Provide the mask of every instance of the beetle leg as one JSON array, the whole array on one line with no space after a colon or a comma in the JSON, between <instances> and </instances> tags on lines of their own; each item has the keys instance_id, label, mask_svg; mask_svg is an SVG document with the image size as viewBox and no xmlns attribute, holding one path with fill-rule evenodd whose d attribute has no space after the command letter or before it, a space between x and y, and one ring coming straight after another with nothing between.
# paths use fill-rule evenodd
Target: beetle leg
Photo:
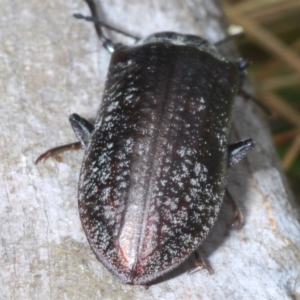
<instances>
[{"instance_id":1,"label":"beetle leg","mask_svg":"<svg viewBox=\"0 0 300 300\"><path fill-rule=\"evenodd\" d=\"M274 116L274 113L262 102L258 99L252 95L250 94L246 91L242 89L241 89L237 92L241 95L246 98L250 99L266 113L268 117L270 117Z\"/></svg>"},{"instance_id":2,"label":"beetle leg","mask_svg":"<svg viewBox=\"0 0 300 300\"><path fill-rule=\"evenodd\" d=\"M209 273L211 276L214 272L213 269L208 265L205 262L200 256L198 252L196 251L194 252L195 260L195 267L188 271L187 274L192 274L202 269L206 269Z\"/></svg>"},{"instance_id":3,"label":"beetle leg","mask_svg":"<svg viewBox=\"0 0 300 300\"><path fill-rule=\"evenodd\" d=\"M238 93L242 96L246 98L250 99L257 105L270 117L274 116L273 115L273 112L263 103L258 99L243 89L244 84L247 78L247 74L246 69L250 64L250 63L247 59L241 58L239 58L236 62L237 65L240 72L239 79L239 89Z\"/></svg>"},{"instance_id":4,"label":"beetle leg","mask_svg":"<svg viewBox=\"0 0 300 300\"><path fill-rule=\"evenodd\" d=\"M233 216L232 227L237 230L240 230L243 226L244 222L244 218L243 214L238 207L228 190L227 188L225 191L226 198L230 203L232 207L233 211Z\"/></svg>"},{"instance_id":5,"label":"beetle leg","mask_svg":"<svg viewBox=\"0 0 300 300\"><path fill-rule=\"evenodd\" d=\"M72 114L69 118L71 124L74 131L76 135L80 142L76 142L69 144L64 145L49 149L38 157L35 162L35 164L38 164L41 160L58 155L59 153L70 150L77 150L82 148L85 149L87 145L94 128L93 124L76 114Z\"/></svg>"},{"instance_id":6,"label":"beetle leg","mask_svg":"<svg viewBox=\"0 0 300 300\"><path fill-rule=\"evenodd\" d=\"M72 114L71 116L70 114L69 120L71 124L76 136L81 143L83 149L85 149L90 139L92 133L94 129L94 125L85 119L80 116L76 114Z\"/></svg>"},{"instance_id":7,"label":"beetle leg","mask_svg":"<svg viewBox=\"0 0 300 300\"><path fill-rule=\"evenodd\" d=\"M254 145L254 143L252 139L248 139L246 140L237 142L237 143L232 144L228 145L228 167L232 167L245 157L249 150L253 149Z\"/></svg>"},{"instance_id":8,"label":"beetle leg","mask_svg":"<svg viewBox=\"0 0 300 300\"><path fill-rule=\"evenodd\" d=\"M56 147L48 150L42 154L36 159L35 164L38 164L41 160L58 155L59 153L70 150L77 150L82 148L82 146L80 142L73 142L75 143L68 144L61 146Z\"/></svg>"}]
</instances>

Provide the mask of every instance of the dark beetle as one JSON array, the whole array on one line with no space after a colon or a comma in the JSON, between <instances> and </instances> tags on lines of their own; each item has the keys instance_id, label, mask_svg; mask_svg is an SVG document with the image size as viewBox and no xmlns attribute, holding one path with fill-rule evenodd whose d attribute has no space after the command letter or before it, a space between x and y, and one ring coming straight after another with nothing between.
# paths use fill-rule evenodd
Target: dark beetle
<instances>
[{"instance_id":1,"label":"dark beetle","mask_svg":"<svg viewBox=\"0 0 300 300\"><path fill-rule=\"evenodd\" d=\"M98 112L94 126L76 114L70 115L70 122L85 152L79 180L79 211L84 231L93 250L99 260L117 277L125 283L136 284L146 284L175 268L192 254L205 238L216 221L225 192L227 168L242 159L253 145L251 139L228 146L228 137L233 101L241 85L240 80L244 75L243 61L235 62L228 61L219 54L213 45L200 37L169 32L156 33L140 41L134 46L127 46L113 43L103 35L100 27L96 24L97 31L106 48L113 52L108 73L102 104ZM41 156L38 160L52 154L58 149L54 149ZM87 1L95 15L92 1Z\"/></svg>"}]
</instances>

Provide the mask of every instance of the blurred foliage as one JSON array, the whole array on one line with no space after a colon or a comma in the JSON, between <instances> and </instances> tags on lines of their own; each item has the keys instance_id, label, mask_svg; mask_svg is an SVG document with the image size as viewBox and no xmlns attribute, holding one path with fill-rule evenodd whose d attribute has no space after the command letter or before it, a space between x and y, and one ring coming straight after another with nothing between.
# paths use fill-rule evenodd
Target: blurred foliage
<instances>
[{"instance_id":1,"label":"blurred foliage","mask_svg":"<svg viewBox=\"0 0 300 300\"><path fill-rule=\"evenodd\" d=\"M300 64L300 0L272 0L246 0L242 1L238 0L223 0L224 7L230 21L235 24L240 25L236 20L239 18L246 18L255 24L259 25L274 37L298 55L298 59ZM264 83L270 82L270 79L281 77L286 78L293 76L297 79L291 80L285 85L274 86L274 88L270 91L278 96L296 112L300 112L300 72L291 66L283 62L281 57L264 45L264 41L260 42L252 35L247 37L247 28L244 37L236 39L239 47L241 55L249 60L253 63L248 71L250 80L256 89L260 98L260 91L264 91ZM276 147L282 162L289 153L295 139L300 137L300 131L293 136L289 134L299 128L295 124L277 112L276 117L269 121L274 138L279 135L284 136L286 132L286 138L280 140L276 139ZM300 146L297 154L291 165L285 170L291 187L294 192L299 204L300 204Z\"/></svg>"}]
</instances>

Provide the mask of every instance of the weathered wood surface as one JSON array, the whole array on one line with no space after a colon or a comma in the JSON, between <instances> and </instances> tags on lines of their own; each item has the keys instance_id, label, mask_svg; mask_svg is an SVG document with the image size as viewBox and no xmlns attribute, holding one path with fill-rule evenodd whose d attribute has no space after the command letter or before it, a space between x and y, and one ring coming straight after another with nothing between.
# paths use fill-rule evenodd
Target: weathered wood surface
<instances>
[{"instance_id":1,"label":"weathered wood surface","mask_svg":"<svg viewBox=\"0 0 300 300\"><path fill-rule=\"evenodd\" d=\"M270 137L267 123L261 118L257 108L249 101L237 98L233 135L234 140L252 137L256 142L256 149L250 153L245 161L230 171L228 187L231 193L237 201L245 216L245 226L239 231L229 230L230 218L230 207L225 203L219 220L210 236L200 249L215 272L212 276L205 270L189 275L183 272L191 265L187 262L181 269L147 290L139 286L128 286L119 282L97 261L90 248L81 227L77 206L77 183L80 166L83 155L83 151L64 153L60 162L52 158L37 166L33 165L35 158L47 148L76 141L67 117L74 112L93 120L100 101L110 55L99 44L92 25L72 18L72 13L90 13L82 0L24 1L4 1L0 3L1 11L0 60L1 92L0 186L0 228L0 299L236 299L294 299L300 296L300 236L299 215L293 204L286 187ZM224 35L221 11L214 1L188 0L184 2L179 0L164 1L106 0L100 3L103 19L137 35L144 36L157 31L170 30L201 35L213 41L219 41ZM123 37L110 36L123 41Z\"/></svg>"}]
</instances>

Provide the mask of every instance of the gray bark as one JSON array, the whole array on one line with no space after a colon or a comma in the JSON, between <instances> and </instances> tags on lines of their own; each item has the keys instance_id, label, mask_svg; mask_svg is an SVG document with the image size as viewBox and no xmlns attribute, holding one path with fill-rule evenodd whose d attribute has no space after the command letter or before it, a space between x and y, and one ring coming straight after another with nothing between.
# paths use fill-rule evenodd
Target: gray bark
<instances>
[{"instance_id":1,"label":"gray bark","mask_svg":"<svg viewBox=\"0 0 300 300\"><path fill-rule=\"evenodd\" d=\"M256 142L256 147L244 161L230 171L228 187L245 216L245 226L239 231L230 230L230 207L225 201L219 220L210 235L199 250L215 272L212 276L205 269L189 275L184 272L192 264L190 260L175 272L146 290L140 286L124 285L111 275L95 257L91 250L81 227L77 206L77 183L83 151L69 152L61 155L62 160L50 159L35 167L34 162L39 154L51 147L76 141L67 117L74 111L89 119L94 118L100 102L110 55L103 49L98 41L92 24L72 18L72 13L90 14L87 7L82 0L22 1L3 0L0 4L1 8L0 62L1 66L1 122L0 157L1 183L0 220L1 225L0 254L1 261L0 278L0 299L219 299L295 299L300 297L300 235L299 214L294 206L285 183L271 139L268 126L253 103L237 97L232 139L237 140L252 137ZM157 31L175 31L200 35L214 42L224 38L224 24L221 11L214 1L196 0L147 1L103 0L100 4L103 20L134 34L144 36ZM133 41L109 32L110 37L128 43Z\"/></svg>"}]
</instances>

